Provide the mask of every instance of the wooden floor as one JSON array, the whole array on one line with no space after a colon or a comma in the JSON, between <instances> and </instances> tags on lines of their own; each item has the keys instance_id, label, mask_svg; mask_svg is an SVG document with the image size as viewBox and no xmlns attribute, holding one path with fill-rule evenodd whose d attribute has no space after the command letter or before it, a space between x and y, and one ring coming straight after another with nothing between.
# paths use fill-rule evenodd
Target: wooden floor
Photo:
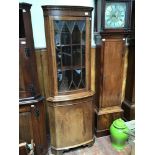
<instances>
[{"instance_id":1,"label":"wooden floor","mask_svg":"<svg viewBox=\"0 0 155 155\"><path fill-rule=\"evenodd\" d=\"M71 149L68 151L64 152L64 155L130 155L131 153L131 146L130 144L126 144L128 145L123 149L125 150L119 151L115 150L111 145L111 143L110 136L103 136L105 137L95 138L95 142L93 146L88 148L89 147L80 147L72 149ZM50 152L50 148L49 151L47 155L52 155L51 150Z\"/></svg>"}]
</instances>

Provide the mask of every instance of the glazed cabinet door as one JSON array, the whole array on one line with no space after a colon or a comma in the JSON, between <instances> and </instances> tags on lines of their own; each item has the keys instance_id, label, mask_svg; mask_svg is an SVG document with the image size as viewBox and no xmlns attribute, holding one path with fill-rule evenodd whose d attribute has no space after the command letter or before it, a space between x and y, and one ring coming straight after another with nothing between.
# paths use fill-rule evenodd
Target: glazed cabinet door
<instances>
[{"instance_id":1,"label":"glazed cabinet door","mask_svg":"<svg viewBox=\"0 0 155 155\"><path fill-rule=\"evenodd\" d=\"M123 79L123 68L124 64L125 48L125 44L123 40L124 39L103 39L102 42L102 54L103 54L101 58L104 65L102 66L103 68L102 72L103 80L101 84L102 86L101 96L102 96L100 104L100 107L103 108L114 106L117 106L121 104L122 87Z\"/></svg>"},{"instance_id":2,"label":"glazed cabinet door","mask_svg":"<svg viewBox=\"0 0 155 155\"><path fill-rule=\"evenodd\" d=\"M89 82L89 70L90 66L88 64L90 59L89 56L88 52L90 47L88 42L90 40L86 37L89 37L90 32L89 31L90 22L89 18L81 17L63 17L59 18L53 17L49 19L50 21L52 34L54 34L55 35L51 37L53 41L54 46L52 47L52 51L51 53L52 57L53 62L48 61L50 62L50 66L56 66L51 70L53 70L53 74L51 79L53 78L55 85L53 90L55 95L61 94L65 94L77 92L83 90L88 90L88 87L90 87Z\"/></svg>"}]
</instances>

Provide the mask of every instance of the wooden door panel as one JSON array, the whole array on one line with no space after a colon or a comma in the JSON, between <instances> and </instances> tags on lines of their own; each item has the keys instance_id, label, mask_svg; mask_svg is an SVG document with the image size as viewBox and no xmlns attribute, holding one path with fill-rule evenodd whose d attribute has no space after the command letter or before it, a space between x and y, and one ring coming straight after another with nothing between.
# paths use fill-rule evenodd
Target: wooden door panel
<instances>
[{"instance_id":1,"label":"wooden door panel","mask_svg":"<svg viewBox=\"0 0 155 155\"><path fill-rule=\"evenodd\" d=\"M45 129L46 131L45 124L45 112L44 105L43 103L39 103L31 107L31 109L32 119L31 117L33 124L33 131L36 133L32 136L34 136L34 140L36 145L40 145L40 147L43 147L43 144L46 144Z\"/></svg>"},{"instance_id":2,"label":"wooden door panel","mask_svg":"<svg viewBox=\"0 0 155 155\"><path fill-rule=\"evenodd\" d=\"M83 121L83 113L81 108L79 108L73 109L75 110L69 108L67 113L65 109L64 115L61 115L62 113L61 109L57 114L58 118L58 122L59 122L57 125L59 126L57 131L56 131L61 137L57 139L57 143L58 145L62 143L65 144L71 144L69 143L74 144L75 142L75 140L69 136L73 135L72 136L76 139L76 141L80 142L83 137L82 132L84 132L83 123L84 119ZM63 137L62 139L63 135L65 135L65 140ZM83 130L79 130L79 126L81 129ZM74 120L75 118L77 120ZM73 119L74 121L72 122ZM59 125L60 124L60 127Z\"/></svg>"},{"instance_id":3,"label":"wooden door panel","mask_svg":"<svg viewBox=\"0 0 155 155\"><path fill-rule=\"evenodd\" d=\"M31 139L33 138L32 123L31 116L31 112L22 112L24 113L19 113L19 139L22 141L26 141L27 143L31 143Z\"/></svg>"},{"instance_id":4,"label":"wooden door panel","mask_svg":"<svg viewBox=\"0 0 155 155\"><path fill-rule=\"evenodd\" d=\"M50 107L49 112L49 116L52 116L54 112L57 117L56 117L50 121L51 126L51 133L52 145L59 148L71 146L82 143L88 141L94 137L92 137L93 133L92 126L93 112L92 103L88 102L80 103L71 105L55 107L53 110L53 107ZM54 124L51 123L52 121Z\"/></svg>"},{"instance_id":5,"label":"wooden door panel","mask_svg":"<svg viewBox=\"0 0 155 155\"><path fill-rule=\"evenodd\" d=\"M122 82L123 72L124 57L125 47L124 43L122 39L107 39L104 44L103 46L104 50L103 59L104 63L103 70L103 91L101 107L104 108L106 107L120 105L121 103Z\"/></svg>"},{"instance_id":6,"label":"wooden door panel","mask_svg":"<svg viewBox=\"0 0 155 155\"><path fill-rule=\"evenodd\" d=\"M27 54L25 51L27 49L26 44L26 39L23 39L19 41L19 75L20 77L19 82L20 98L31 97L33 92L32 91L34 88L34 83L33 70L32 65L33 67L32 61L32 57L29 52L30 52L28 48ZM21 43L24 42L25 42L25 44Z\"/></svg>"},{"instance_id":7,"label":"wooden door panel","mask_svg":"<svg viewBox=\"0 0 155 155\"><path fill-rule=\"evenodd\" d=\"M38 103L34 103L34 100L28 101L33 103L31 104L29 103L24 105L20 105L19 108L19 137L20 141L24 142L31 143L32 138L35 144L35 148L37 152L37 155L42 155L45 150L47 146L46 139L46 134L45 117L45 113L44 104L42 100L41 99Z\"/></svg>"}]
</instances>

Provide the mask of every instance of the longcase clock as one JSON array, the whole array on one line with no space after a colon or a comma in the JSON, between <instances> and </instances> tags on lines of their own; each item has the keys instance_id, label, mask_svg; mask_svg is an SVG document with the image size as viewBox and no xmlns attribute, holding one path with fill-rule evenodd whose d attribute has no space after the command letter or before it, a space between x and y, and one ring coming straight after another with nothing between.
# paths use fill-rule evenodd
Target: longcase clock
<instances>
[{"instance_id":1,"label":"longcase clock","mask_svg":"<svg viewBox=\"0 0 155 155\"><path fill-rule=\"evenodd\" d=\"M96 20L102 25L98 26L98 31L101 37L100 41L97 43L96 50L96 81L95 85L96 87L95 92L96 90L95 101L95 132L97 136L101 136L109 134L109 128L112 122L117 118L122 117L123 111L121 107L122 92L123 76L124 63L125 53L127 49L128 41L129 36L130 38L131 30L131 11L132 5L131 0L102 0L101 3L96 5L100 9L97 9L101 12L97 12L99 18Z\"/></svg>"},{"instance_id":2,"label":"longcase clock","mask_svg":"<svg viewBox=\"0 0 155 155\"><path fill-rule=\"evenodd\" d=\"M47 99L48 103L49 122L51 139L51 145L52 151L57 154L61 154L64 150L76 147L82 145L89 145L93 142L94 138L93 122L94 114L93 97L94 93L90 89L90 50L91 46L90 41L91 33L91 12L93 8L89 7L71 6L42 6L44 15L45 25L46 39L48 54L49 71L50 95Z\"/></svg>"}]
</instances>

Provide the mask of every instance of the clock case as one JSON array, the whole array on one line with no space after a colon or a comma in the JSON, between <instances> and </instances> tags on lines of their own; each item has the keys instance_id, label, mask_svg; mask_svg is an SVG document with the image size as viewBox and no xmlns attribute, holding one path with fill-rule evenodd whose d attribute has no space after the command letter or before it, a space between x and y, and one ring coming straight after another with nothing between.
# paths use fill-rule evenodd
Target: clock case
<instances>
[{"instance_id":1,"label":"clock case","mask_svg":"<svg viewBox=\"0 0 155 155\"><path fill-rule=\"evenodd\" d=\"M131 32L131 19L132 5L132 1L130 0L102 0L99 2L98 0L97 3L98 9L96 10L97 12L96 11L97 17L97 24L99 24L95 26L97 26L97 31L103 32L104 34L108 33L117 34L123 33L121 34L127 34ZM125 16L125 24L124 28L105 28L105 12L106 4L107 2L114 3L126 3L126 10L127 12ZM101 15L98 14L101 12ZM100 5L100 9L99 7Z\"/></svg>"},{"instance_id":2,"label":"clock case","mask_svg":"<svg viewBox=\"0 0 155 155\"><path fill-rule=\"evenodd\" d=\"M96 78L95 85L95 136L100 137L109 134L109 130L110 126L114 120L118 118L123 117L124 110L121 106L123 97L122 95L123 74L125 62L125 57L127 49L129 54L131 52L134 50L131 46L135 46L130 43L134 41L134 21L133 10L134 12L133 4L134 0L127 1L123 0L117 1L112 0L108 1L103 0L101 1L96 1L95 8L96 6L95 20L97 24L93 25L95 26L95 32L96 52L96 68L95 73L96 71L96 76L101 78ZM123 2L127 3L128 8L126 20L128 24L125 28L117 29L119 28L109 29L104 28L104 22L105 10L106 2ZM112 102L103 102L106 98L114 100ZM113 82L113 77L117 78L117 82ZM114 71L119 70L116 72ZM116 73L119 72L119 74Z\"/></svg>"}]
</instances>

